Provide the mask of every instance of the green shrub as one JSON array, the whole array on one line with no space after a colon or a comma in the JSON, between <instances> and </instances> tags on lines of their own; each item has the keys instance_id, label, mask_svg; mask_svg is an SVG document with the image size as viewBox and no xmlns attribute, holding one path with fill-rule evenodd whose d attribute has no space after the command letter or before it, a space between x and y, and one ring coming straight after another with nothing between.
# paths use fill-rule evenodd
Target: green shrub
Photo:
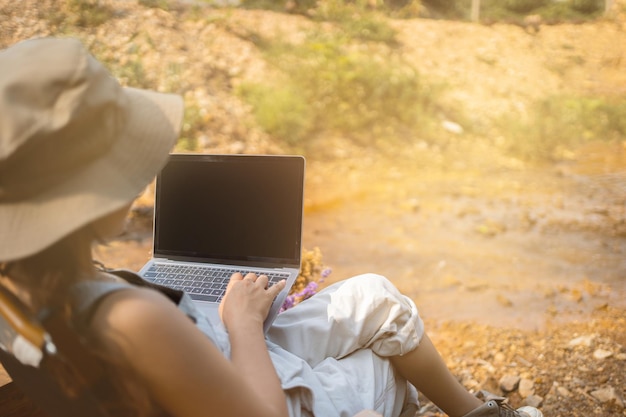
<instances>
[{"instance_id":1,"label":"green shrub","mask_svg":"<svg viewBox=\"0 0 626 417\"><path fill-rule=\"evenodd\" d=\"M60 0L47 6L42 6L37 11L39 18L43 19L51 23L59 33L71 31L73 27L77 27L86 28L99 26L115 16L115 11L108 5L99 0Z\"/></svg>"},{"instance_id":2,"label":"green shrub","mask_svg":"<svg viewBox=\"0 0 626 417\"><path fill-rule=\"evenodd\" d=\"M504 4L506 8L515 12L522 13L527 13L532 11L547 4L549 0L504 0Z\"/></svg>"},{"instance_id":3,"label":"green shrub","mask_svg":"<svg viewBox=\"0 0 626 417\"><path fill-rule=\"evenodd\" d=\"M389 16L393 18L402 19L407 19L420 17L424 17L426 14L426 10L421 1L422 0L413 0L405 1L403 0L398 2L392 1L385 2L387 7Z\"/></svg>"},{"instance_id":4,"label":"green shrub","mask_svg":"<svg viewBox=\"0 0 626 417\"><path fill-rule=\"evenodd\" d=\"M400 55L387 48L356 49L344 38L312 33L306 42L296 46L279 42L269 43L266 50L267 60L278 68L285 78L270 84L244 84L238 92L253 108L258 122L271 134L286 140L299 142L322 132L340 132L350 137L363 141L373 137L392 136L404 131L429 126L436 107L437 89L422 82L417 71L403 61Z\"/></svg>"},{"instance_id":5,"label":"green shrub","mask_svg":"<svg viewBox=\"0 0 626 417\"><path fill-rule=\"evenodd\" d=\"M504 119L503 129L507 131L510 138L509 150L517 156L527 160L549 160L558 159L560 152L590 141L616 141L626 139L626 100L622 99L599 97L583 97L557 96L538 101L530 112L530 118L525 122L521 122L516 118L510 116Z\"/></svg>"},{"instance_id":6,"label":"green shrub","mask_svg":"<svg viewBox=\"0 0 626 417\"><path fill-rule=\"evenodd\" d=\"M604 5L604 0L569 0L568 3L571 8L582 13L589 14L595 13L602 10Z\"/></svg>"},{"instance_id":7,"label":"green shrub","mask_svg":"<svg viewBox=\"0 0 626 417\"><path fill-rule=\"evenodd\" d=\"M578 21L588 19L595 16L587 16L571 7L568 3L552 3L536 10L535 13L542 16L543 21L550 23L559 23L571 21Z\"/></svg>"},{"instance_id":8,"label":"green shrub","mask_svg":"<svg viewBox=\"0 0 626 417\"><path fill-rule=\"evenodd\" d=\"M448 9L455 8L458 2L457 0L423 0L423 3L428 7L430 7L443 10Z\"/></svg>"},{"instance_id":9,"label":"green shrub","mask_svg":"<svg viewBox=\"0 0 626 417\"><path fill-rule=\"evenodd\" d=\"M268 133L284 141L294 144L299 142L311 132L312 119L309 107L295 85L288 83L278 86L272 86L259 84L245 83L239 86L237 93L253 106L253 112L258 124Z\"/></svg>"},{"instance_id":10,"label":"green shrub","mask_svg":"<svg viewBox=\"0 0 626 417\"><path fill-rule=\"evenodd\" d=\"M114 14L114 10L109 6L103 3L99 0L67 0L67 9L68 15L71 24L82 27L93 27L98 26L103 23L112 18Z\"/></svg>"},{"instance_id":11,"label":"green shrub","mask_svg":"<svg viewBox=\"0 0 626 417\"><path fill-rule=\"evenodd\" d=\"M520 21L524 18L521 15L507 8L505 3L501 0L481 0L481 7L480 14L481 20L486 21L505 21L509 22L518 20Z\"/></svg>"},{"instance_id":12,"label":"green shrub","mask_svg":"<svg viewBox=\"0 0 626 417\"><path fill-rule=\"evenodd\" d=\"M541 16L543 21L547 23L558 23L570 21L579 21L592 19L597 17L601 13L603 0L565 0L561 1L549 0L481 0L481 19L485 21L493 21L518 22L522 25L524 17L531 13L536 14Z\"/></svg>"},{"instance_id":13,"label":"green shrub","mask_svg":"<svg viewBox=\"0 0 626 417\"><path fill-rule=\"evenodd\" d=\"M441 17L453 19L466 18L469 16L469 11L471 3L471 0L422 0L423 5L428 8L435 17Z\"/></svg>"},{"instance_id":14,"label":"green shrub","mask_svg":"<svg viewBox=\"0 0 626 417\"><path fill-rule=\"evenodd\" d=\"M284 11L287 7L291 13L297 13L304 14L315 19L319 19L330 8L334 14L339 9L356 11L358 13L376 10L384 14L387 13L394 16L411 17L417 17L422 10L421 5L421 0L294 0L290 1L286 0L242 0L242 6L248 8L279 11ZM367 20L370 16L359 16ZM336 20L334 17L328 20ZM352 16L357 20L359 18Z\"/></svg>"},{"instance_id":15,"label":"green shrub","mask_svg":"<svg viewBox=\"0 0 626 417\"><path fill-rule=\"evenodd\" d=\"M360 2L349 3L343 0L324 0L317 3L317 7L314 14L314 19L320 21L328 21L337 23L337 29L350 38L368 41L372 41L392 44L396 44L396 32L382 16L383 15L368 10L367 5Z\"/></svg>"},{"instance_id":16,"label":"green shrub","mask_svg":"<svg viewBox=\"0 0 626 417\"><path fill-rule=\"evenodd\" d=\"M241 0L241 5L246 8L251 9L255 9L279 11L285 11L287 3L290 3L289 9L293 13L299 13L306 14L311 10L315 9L316 5L316 0L295 0L291 1L285 0Z\"/></svg>"},{"instance_id":17,"label":"green shrub","mask_svg":"<svg viewBox=\"0 0 626 417\"><path fill-rule=\"evenodd\" d=\"M522 23L524 17L530 13L541 15L545 21L556 22L594 18L602 10L604 0L481 0L480 11L481 20L494 22L499 21ZM422 0L423 5L428 8L433 16L455 19L468 19L472 0Z\"/></svg>"},{"instance_id":18,"label":"green shrub","mask_svg":"<svg viewBox=\"0 0 626 417\"><path fill-rule=\"evenodd\" d=\"M137 0L139 4L145 7L152 8L156 8L168 11L170 8L170 1L168 0Z\"/></svg>"},{"instance_id":19,"label":"green shrub","mask_svg":"<svg viewBox=\"0 0 626 417\"><path fill-rule=\"evenodd\" d=\"M152 88L147 78L145 68L139 57L135 58L130 57L123 65L115 67L113 71L115 76L119 79L126 85L141 88Z\"/></svg>"},{"instance_id":20,"label":"green shrub","mask_svg":"<svg viewBox=\"0 0 626 417\"><path fill-rule=\"evenodd\" d=\"M198 137L203 125L204 125L206 113L195 101L186 98L185 103L185 111L180 136L176 144L175 150L178 152L192 152L197 151L198 145Z\"/></svg>"}]
</instances>

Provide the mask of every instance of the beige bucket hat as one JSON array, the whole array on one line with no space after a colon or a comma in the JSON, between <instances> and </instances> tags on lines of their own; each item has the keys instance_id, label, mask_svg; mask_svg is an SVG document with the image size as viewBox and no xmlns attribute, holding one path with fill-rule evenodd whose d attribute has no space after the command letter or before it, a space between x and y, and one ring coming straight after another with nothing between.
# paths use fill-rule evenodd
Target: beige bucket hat
<instances>
[{"instance_id":1,"label":"beige bucket hat","mask_svg":"<svg viewBox=\"0 0 626 417\"><path fill-rule=\"evenodd\" d=\"M126 205L150 182L165 163L177 137L183 113L183 102L180 96L122 87L79 41L72 39L42 38L21 42L0 52L0 262L10 261L37 253L79 228Z\"/></svg>"}]
</instances>

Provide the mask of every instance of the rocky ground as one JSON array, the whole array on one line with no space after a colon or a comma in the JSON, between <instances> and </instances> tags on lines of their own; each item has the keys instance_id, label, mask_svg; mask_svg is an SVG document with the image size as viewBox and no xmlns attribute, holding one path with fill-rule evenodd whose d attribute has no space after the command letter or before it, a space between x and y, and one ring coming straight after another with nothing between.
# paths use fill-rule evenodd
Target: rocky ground
<instances>
[{"instance_id":1,"label":"rocky ground","mask_svg":"<svg viewBox=\"0 0 626 417\"><path fill-rule=\"evenodd\" d=\"M551 326L541 331L523 331L457 322L440 323L434 326L433 338L454 372L469 389L486 389L508 397L512 405L517 406L524 404L539 406L546 416L624 416L625 356L624 347L625 335L618 329L625 324L624 310L608 308L590 314L587 320ZM428 403L422 410L423 415L438 415Z\"/></svg>"},{"instance_id":2,"label":"rocky ground","mask_svg":"<svg viewBox=\"0 0 626 417\"><path fill-rule=\"evenodd\" d=\"M432 338L453 371L470 390L487 389L507 396L513 405L538 404L547 416L625 416L626 392L626 148L622 143L593 144L573 152L559 164L537 168L500 152L497 139L453 135L445 148L416 138L400 147L382 146L362 147L335 136L309 146L304 247L321 247L326 264L334 270L328 282L366 271L379 272L389 277L420 306ZM231 91L241 81L265 76L269 66L249 38L251 31L298 40L302 30L315 23L304 17L275 12L203 8L198 11L180 8L169 11L138 6L136 1L111 0L117 15L98 27L69 29L55 13L57 1L0 0L0 48L33 36L59 34L81 37L101 59L120 70L117 74L125 83L145 82L152 88L182 93L188 106L200 107L207 129L198 134L202 151L243 153L290 152L287 146L273 141L252 122L249 110ZM561 92L605 92L618 95L626 93L626 33L622 17L591 24L544 26L534 35L516 26L475 24L418 19L389 22L398 30L401 53L427 76L447 83L445 101L463 104L469 116L466 124L488 125L498 114L524 110L537 98ZM150 255L150 208L152 196L148 190L138 205L126 236L100 249L100 257L109 265L138 269ZM437 415L437 409L425 399L419 415Z\"/></svg>"}]
</instances>

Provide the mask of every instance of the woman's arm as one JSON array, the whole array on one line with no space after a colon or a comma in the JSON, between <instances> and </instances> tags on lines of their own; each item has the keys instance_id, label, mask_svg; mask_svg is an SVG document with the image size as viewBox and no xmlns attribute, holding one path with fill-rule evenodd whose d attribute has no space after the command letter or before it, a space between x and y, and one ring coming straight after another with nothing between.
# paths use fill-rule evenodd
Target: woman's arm
<instances>
[{"instance_id":1,"label":"woman's arm","mask_svg":"<svg viewBox=\"0 0 626 417\"><path fill-rule=\"evenodd\" d=\"M261 325L258 331L234 325L229 326L233 347L233 361L228 361L209 340L173 303L157 292L138 287L117 292L106 298L98 309L93 324L99 332L105 345L110 344L111 352L121 352L140 380L144 382L151 396L165 411L176 417L214 416L227 417L255 416L264 417L284 417L288 415L285 398L267 351ZM234 295L241 295L236 285Z\"/></svg>"},{"instance_id":2,"label":"woman's arm","mask_svg":"<svg viewBox=\"0 0 626 417\"><path fill-rule=\"evenodd\" d=\"M233 364L239 371L241 375L260 398L265 398L270 403L283 406L281 412L287 413L285 396L275 370L268 353L263 331L263 324L273 300L285 286L284 280L267 289L268 278L262 274L259 278L254 274L247 274L244 278L241 274L237 273L232 276L226 293L219 309L220 315L228 331L231 344L231 359Z\"/></svg>"}]
</instances>

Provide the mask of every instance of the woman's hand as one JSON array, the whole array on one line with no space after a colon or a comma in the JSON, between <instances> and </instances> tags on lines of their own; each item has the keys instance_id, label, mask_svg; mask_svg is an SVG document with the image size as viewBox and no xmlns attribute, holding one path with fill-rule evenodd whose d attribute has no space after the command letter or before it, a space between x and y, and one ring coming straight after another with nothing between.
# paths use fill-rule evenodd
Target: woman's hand
<instances>
[{"instance_id":1,"label":"woman's hand","mask_svg":"<svg viewBox=\"0 0 626 417\"><path fill-rule=\"evenodd\" d=\"M225 295L219 307L220 316L228 331L231 347L231 361L251 390L257 394L257 398L263 398L264 405L272 410L273 416L288 416L286 398L268 352L263 331L263 323L274 299L286 284L284 280L268 288L268 278L263 275L258 277L251 272L244 277L239 273L235 273L231 278Z\"/></svg>"},{"instance_id":2,"label":"woman's hand","mask_svg":"<svg viewBox=\"0 0 626 417\"><path fill-rule=\"evenodd\" d=\"M284 279L268 288L268 280L267 276L263 275L258 276L252 273L248 273L245 277L240 273L236 273L232 275L223 299L219 307L220 316L227 329L237 324L257 323L261 326L266 317L273 301L286 284Z\"/></svg>"}]
</instances>

